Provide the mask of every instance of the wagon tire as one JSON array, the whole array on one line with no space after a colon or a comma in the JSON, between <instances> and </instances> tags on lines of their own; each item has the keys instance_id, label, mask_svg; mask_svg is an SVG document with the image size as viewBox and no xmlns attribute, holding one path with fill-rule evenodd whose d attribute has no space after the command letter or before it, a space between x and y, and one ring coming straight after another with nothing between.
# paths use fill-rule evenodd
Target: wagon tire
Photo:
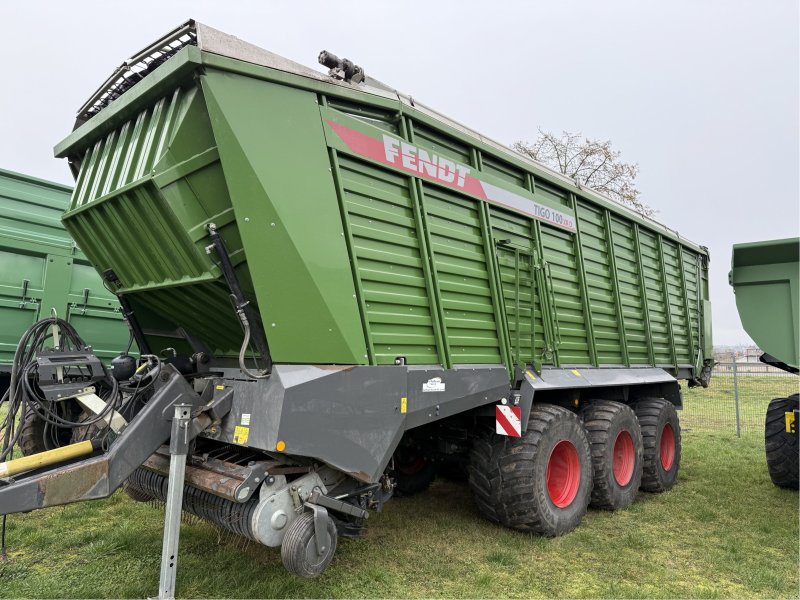
<instances>
[{"instance_id":1,"label":"wagon tire","mask_svg":"<svg viewBox=\"0 0 800 600\"><path fill-rule=\"evenodd\" d=\"M520 438L498 435L490 428L481 429L474 440L470 455L469 482L480 513L489 520L513 529L551 537L565 534L578 526L587 510L592 490L592 467L589 443L579 417L567 409L552 405L540 404L532 408L526 432Z\"/></svg>"},{"instance_id":2,"label":"wagon tire","mask_svg":"<svg viewBox=\"0 0 800 600\"><path fill-rule=\"evenodd\" d=\"M312 512L305 512L292 522L285 535L281 547L281 556L284 567L292 574L308 579L316 577L326 569L332 560L337 546L337 528L332 518L327 518L327 531L330 538L330 545L321 557L317 555L314 525L314 516Z\"/></svg>"},{"instance_id":3,"label":"wagon tire","mask_svg":"<svg viewBox=\"0 0 800 600\"><path fill-rule=\"evenodd\" d=\"M786 432L785 413L797 410L800 404L800 395L795 394L786 398L775 398L769 403L765 423L765 438L766 460L770 478L775 485L782 488L798 490L799 484L798 480L800 468L800 448L798 448L798 433Z\"/></svg>"},{"instance_id":4,"label":"wagon tire","mask_svg":"<svg viewBox=\"0 0 800 600\"><path fill-rule=\"evenodd\" d=\"M629 406L618 402L601 400L592 402L583 408L580 414L586 430L591 450L593 471L593 486L590 505L595 508L607 510L616 510L628 507L635 501L641 484L643 465L643 441L640 425L635 413Z\"/></svg>"},{"instance_id":5,"label":"wagon tire","mask_svg":"<svg viewBox=\"0 0 800 600\"><path fill-rule=\"evenodd\" d=\"M400 449L395 455L395 465L391 475L395 481L394 493L399 497L408 497L422 492L428 489L437 476L437 465L429 460L425 456L413 449Z\"/></svg>"},{"instance_id":6,"label":"wagon tire","mask_svg":"<svg viewBox=\"0 0 800 600\"><path fill-rule=\"evenodd\" d=\"M670 490L676 482L680 465L681 451L681 431L677 413L672 403L662 399L644 399L634 404L634 410L639 421L643 442L643 470L640 490L657 494Z\"/></svg>"}]
</instances>

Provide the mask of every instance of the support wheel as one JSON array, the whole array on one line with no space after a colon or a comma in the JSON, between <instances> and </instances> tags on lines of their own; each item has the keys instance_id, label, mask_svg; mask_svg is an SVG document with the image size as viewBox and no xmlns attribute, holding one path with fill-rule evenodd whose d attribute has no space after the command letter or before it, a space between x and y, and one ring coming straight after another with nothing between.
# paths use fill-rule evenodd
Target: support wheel
<instances>
[{"instance_id":1,"label":"support wheel","mask_svg":"<svg viewBox=\"0 0 800 600\"><path fill-rule=\"evenodd\" d=\"M798 433L791 433L786 431L786 421L785 413L797 410L800 404L800 395L795 394L787 398L775 398L770 402L767 412L765 426L765 438L766 460L770 477L775 485L784 488L797 490L799 486L798 480L800 467L799 461L800 453L798 447Z\"/></svg>"},{"instance_id":2,"label":"support wheel","mask_svg":"<svg viewBox=\"0 0 800 600\"><path fill-rule=\"evenodd\" d=\"M641 429L635 413L628 405L612 401L595 401L585 407L581 412L591 449L594 481L591 498L591 506L607 510L616 510L627 507L635 501L641 483L643 463L643 445Z\"/></svg>"},{"instance_id":3,"label":"support wheel","mask_svg":"<svg viewBox=\"0 0 800 600\"><path fill-rule=\"evenodd\" d=\"M643 440L643 470L641 486L642 491L657 493L664 492L672 488L677 478L681 454L681 434L679 420L673 404L663 399L645 399L636 403L634 410L639 421Z\"/></svg>"},{"instance_id":4,"label":"support wheel","mask_svg":"<svg viewBox=\"0 0 800 600\"><path fill-rule=\"evenodd\" d=\"M480 512L488 519L514 529L549 536L562 535L577 527L587 510L592 488L592 467L589 443L579 417L567 409L547 404L539 404L532 409L527 430L520 439L495 434L493 429L486 429L474 440L469 469L469 481Z\"/></svg>"},{"instance_id":5,"label":"support wheel","mask_svg":"<svg viewBox=\"0 0 800 600\"><path fill-rule=\"evenodd\" d=\"M318 553L314 527L314 512L306 512L297 518L289 527L286 533L281 546L281 555L284 566L289 572L304 578L314 578L321 574L328 566L332 560L337 546L337 530L333 521L329 516L326 520L326 527L330 542L321 555Z\"/></svg>"}]
</instances>

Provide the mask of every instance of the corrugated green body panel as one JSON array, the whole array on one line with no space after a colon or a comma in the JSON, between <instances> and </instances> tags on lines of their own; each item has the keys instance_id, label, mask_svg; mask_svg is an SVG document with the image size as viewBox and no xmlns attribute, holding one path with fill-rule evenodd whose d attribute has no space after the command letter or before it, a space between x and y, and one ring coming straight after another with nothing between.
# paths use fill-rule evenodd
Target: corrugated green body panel
<instances>
[{"instance_id":1,"label":"corrugated green body panel","mask_svg":"<svg viewBox=\"0 0 800 600\"><path fill-rule=\"evenodd\" d=\"M744 328L761 349L781 361L796 368L800 363L800 238L791 238L733 245L732 268L729 278L735 292L737 308Z\"/></svg>"},{"instance_id":2,"label":"corrugated green body panel","mask_svg":"<svg viewBox=\"0 0 800 600\"><path fill-rule=\"evenodd\" d=\"M128 331L122 318L116 298L103 287L101 279L60 223L60 216L68 204L71 191L68 187L0 169L0 366L10 365L18 342L25 330L37 320L50 315L51 309L74 325L101 358L108 359L126 347Z\"/></svg>"},{"instance_id":3,"label":"corrugated green body panel","mask_svg":"<svg viewBox=\"0 0 800 600\"><path fill-rule=\"evenodd\" d=\"M707 254L673 234L566 185L403 102L201 52L202 70L191 85L180 69L182 85L146 109L111 106L93 134L91 121L69 138L80 166L76 195L66 221L98 268L113 268L143 315L150 336L189 331L223 356L236 352L241 332L226 305L226 291L212 258L205 254L205 224L219 225L250 299L257 305L275 362L391 364L400 357L409 364L506 364L609 366L656 364L670 369L697 368L707 356ZM148 95L147 80L134 87L136 101Z\"/></svg>"},{"instance_id":4,"label":"corrugated green body panel","mask_svg":"<svg viewBox=\"0 0 800 600\"><path fill-rule=\"evenodd\" d=\"M413 202L406 179L342 156L338 163L347 222L352 240L353 253L362 292L370 343L376 364L393 364L396 357L405 356L410 363L433 364L439 362L436 345L430 299L428 295L419 238L414 213Z\"/></svg>"}]
</instances>

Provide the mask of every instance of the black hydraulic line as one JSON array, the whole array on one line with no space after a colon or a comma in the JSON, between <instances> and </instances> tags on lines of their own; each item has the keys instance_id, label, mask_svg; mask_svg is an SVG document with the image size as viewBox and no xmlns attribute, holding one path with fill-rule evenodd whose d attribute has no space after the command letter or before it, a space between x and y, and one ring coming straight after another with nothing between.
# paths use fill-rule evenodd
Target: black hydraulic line
<instances>
[{"instance_id":1,"label":"black hydraulic line","mask_svg":"<svg viewBox=\"0 0 800 600\"><path fill-rule=\"evenodd\" d=\"M252 306L245 297L224 243L214 223L210 223L207 227L208 232L219 260L223 274L236 304L236 310L245 329L250 331L256 348L267 364L265 371L270 372L272 368L272 361L267 341L263 331L258 325L257 316Z\"/></svg>"},{"instance_id":2,"label":"black hydraulic line","mask_svg":"<svg viewBox=\"0 0 800 600\"><path fill-rule=\"evenodd\" d=\"M139 354L151 354L149 346L145 339L143 331L125 294L116 294L122 308L123 316L128 324L139 349Z\"/></svg>"}]
</instances>

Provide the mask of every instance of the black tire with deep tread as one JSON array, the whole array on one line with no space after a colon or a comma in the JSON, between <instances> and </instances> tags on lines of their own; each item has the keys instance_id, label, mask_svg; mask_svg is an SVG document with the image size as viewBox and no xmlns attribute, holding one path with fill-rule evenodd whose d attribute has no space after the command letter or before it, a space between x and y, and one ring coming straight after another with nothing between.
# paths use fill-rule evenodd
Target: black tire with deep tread
<instances>
[{"instance_id":1,"label":"black tire with deep tread","mask_svg":"<svg viewBox=\"0 0 800 600\"><path fill-rule=\"evenodd\" d=\"M795 394L786 398L776 398L771 401L768 407L765 423L765 444L767 465L771 480L778 487L797 490L799 486L798 479L800 475L800 449L798 443L799 434L786 432L785 423L785 413L798 409L800 402L800 395Z\"/></svg>"},{"instance_id":2,"label":"black tire with deep tread","mask_svg":"<svg viewBox=\"0 0 800 600\"><path fill-rule=\"evenodd\" d=\"M645 399L637 402L634 406L634 411L639 421L643 442L643 467L642 480L640 489L647 492L658 493L670 490L675 483L679 469L681 454L681 434L679 420L674 406L671 402L661 399ZM671 468L667 471L662 467L660 452L661 435L667 422L671 425L675 436L675 456Z\"/></svg>"},{"instance_id":3,"label":"black tire with deep tread","mask_svg":"<svg viewBox=\"0 0 800 600\"><path fill-rule=\"evenodd\" d=\"M392 473L395 484L394 493L399 497L408 497L427 490L436 478L437 474L437 465L412 449L399 450L395 457L395 467Z\"/></svg>"},{"instance_id":4,"label":"black tire with deep tread","mask_svg":"<svg viewBox=\"0 0 800 600\"><path fill-rule=\"evenodd\" d=\"M19 448L24 456L28 456L52 449L45 442L44 432L45 426L45 421L29 413L22 427L19 442Z\"/></svg>"},{"instance_id":5,"label":"black tire with deep tread","mask_svg":"<svg viewBox=\"0 0 800 600\"><path fill-rule=\"evenodd\" d=\"M281 556L284 567L291 573L304 578L314 578L321 574L328 566L332 560L337 546L337 529L333 519L329 518L327 528L331 541L330 547L321 560L313 564L308 561L306 549L309 543L314 545L314 518L312 512L305 512L296 519L289 527L284 537L281 547Z\"/></svg>"},{"instance_id":6,"label":"black tire with deep tread","mask_svg":"<svg viewBox=\"0 0 800 600\"><path fill-rule=\"evenodd\" d=\"M634 502L641 484L643 464L643 443L640 425L634 411L627 405L613 401L600 400L591 402L582 409L581 414L590 444L593 469L593 486L590 505L595 508L607 510L618 510L628 506ZM631 436L633 442L635 458L633 473L628 483L623 486L618 483L613 473L614 447L618 434L626 430Z\"/></svg>"},{"instance_id":7,"label":"black tire with deep tread","mask_svg":"<svg viewBox=\"0 0 800 600\"><path fill-rule=\"evenodd\" d=\"M469 482L477 505L484 518L514 529L549 536L562 535L577 527L587 510L592 489L592 469L589 444L579 417L567 409L547 404L538 404L532 409L526 432L519 438L497 435L492 428L487 427L478 432L471 449L469 471ZM550 498L547 487L546 470L551 451L563 438L571 441L578 451L581 469L581 480L577 494L568 507L557 508Z\"/></svg>"}]
</instances>

